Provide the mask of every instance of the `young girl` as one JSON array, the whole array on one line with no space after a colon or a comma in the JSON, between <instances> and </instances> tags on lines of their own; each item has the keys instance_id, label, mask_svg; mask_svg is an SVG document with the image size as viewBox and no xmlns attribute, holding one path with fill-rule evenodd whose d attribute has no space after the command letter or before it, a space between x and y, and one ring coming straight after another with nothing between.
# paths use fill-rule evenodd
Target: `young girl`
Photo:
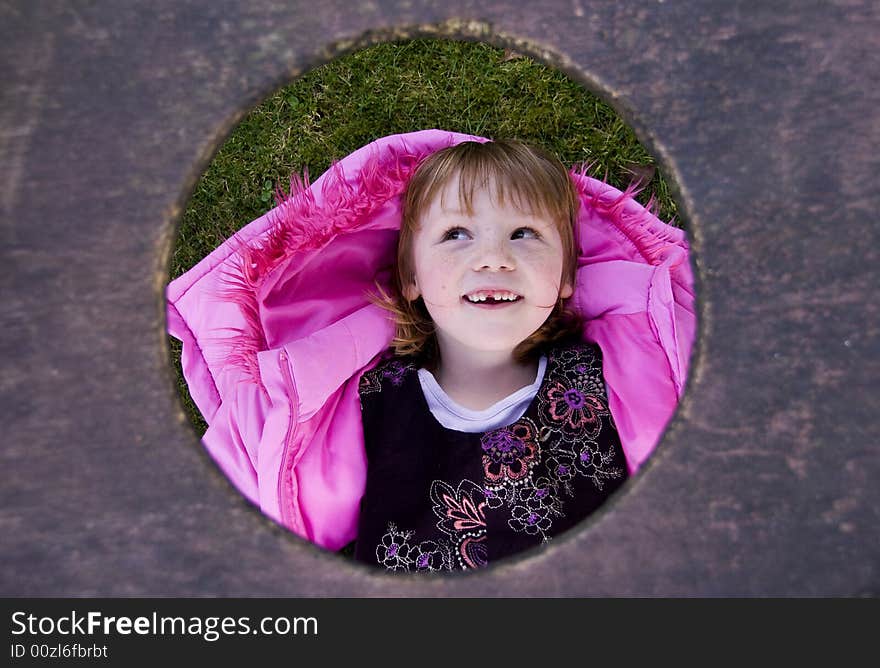
<instances>
[{"instance_id":1,"label":"young girl","mask_svg":"<svg viewBox=\"0 0 880 668\"><path fill-rule=\"evenodd\" d=\"M571 527L598 507L626 478L626 461L608 408L599 347L582 342L582 322L564 308L573 291L577 258L574 233L580 202L566 168L548 153L520 142L464 142L433 154L419 167L406 190L394 285L397 334L391 346L400 353L361 376L360 391L368 467L365 493L361 505L355 559L394 570L442 571L477 568L540 543Z\"/></svg>"},{"instance_id":2,"label":"young girl","mask_svg":"<svg viewBox=\"0 0 880 668\"><path fill-rule=\"evenodd\" d=\"M513 142L445 149L486 139L436 130L384 137L342 159L312 185L292 180L291 191L273 210L249 224L168 287L168 332L182 341L181 365L192 397L209 426L202 444L240 491L269 516L298 535L332 551L356 541L355 558L388 569L417 571L474 568L541 542L584 518L645 461L658 441L681 396L695 325L688 247L682 230L664 224L625 192L576 171L567 174L553 157ZM393 313L370 297L377 284L393 297Z\"/></svg>"}]
</instances>

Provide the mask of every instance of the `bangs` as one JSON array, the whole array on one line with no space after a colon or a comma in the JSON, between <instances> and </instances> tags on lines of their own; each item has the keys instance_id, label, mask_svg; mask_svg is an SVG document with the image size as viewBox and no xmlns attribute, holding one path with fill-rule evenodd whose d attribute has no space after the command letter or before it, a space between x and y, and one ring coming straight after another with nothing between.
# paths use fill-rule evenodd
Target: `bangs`
<instances>
[{"instance_id":1,"label":"bangs","mask_svg":"<svg viewBox=\"0 0 880 668\"><path fill-rule=\"evenodd\" d=\"M438 196L443 196L445 189L458 176L458 208L469 215L473 215L474 192L488 190L494 202L501 207L508 204L526 214L541 215L561 225L570 225L576 214L576 196L568 173L562 164L539 148L499 141L486 143L466 142L458 145L451 151L442 151L429 157L419 170L418 176L424 176L424 181L413 189L414 198L409 202L412 211L422 211ZM443 206L454 204L440 200Z\"/></svg>"}]
</instances>

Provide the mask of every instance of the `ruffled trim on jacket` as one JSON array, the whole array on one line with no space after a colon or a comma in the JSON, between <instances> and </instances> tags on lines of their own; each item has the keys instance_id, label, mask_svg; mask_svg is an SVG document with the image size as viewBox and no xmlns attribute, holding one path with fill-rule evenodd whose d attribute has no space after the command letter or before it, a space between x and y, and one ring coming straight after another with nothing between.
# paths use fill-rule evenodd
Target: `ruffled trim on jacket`
<instances>
[{"instance_id":1,"label":"ruffled trim on jacket","mask_svg":"<svg viewBox=\"0 0 880 668\"><path fill-rule=\"evenodd\" d=\"M259 299L261 285L272 272L298 254L319 250L339 235L354 231L364 226L376 211L392 199L402 195L411 176L427 156L460 140L451 134L443 144L413 146L403 139L379 146L369 145L363 149L371 153L361 166L347 174L342 163L337 162L314 184L310 184L308 172L291 175L289 192L276 188L276 207L269 212L270 223L268 231L253 243L237 241L236 265L224 271L222 281L224 288L219 297L237 304L246 322L245 326L224 339L226 351L220 356L228 367L235 367L244 372L244 378L261 385L257 354L268 348L260 316ZM571 169L570 174L585 208L591 209L616 228L638 253L644 262L655 265L668 261L672 252L686 259L686 242L680 231L662 223L656 216L657 203L653 197L643 207L634 198L644 188L635 180L622 192L603 182L587 175L589 165L583 164ZM579 264L589 260L581 256Z\"/></svg>"},{"instance_id":2,"label":"ruffled trim on jacket","mask_svg":"<svg viewBox=\"0 0 880 668\"><path fill-rule=\"evenodd\" d=\"M257 353L267 349L259 306L260 286L270 273L300 253L318 250L338 236L362 228L386 202L402 195L410 178L421 162L429 155L456 142L453 135L442 145L414 147L404 140L379 146L370 145L360 150L371 150L371 155L360 167L347 174L341 162L335 162L316 184L310 184L307 170L301 175L291 174L289 192L285 193L280 187L276 189L276 207L268 214L271 221L267 235L252 244L240 242L237 249L238 265L224 273L223 280L225 287L220 297L238 304L247 324L227 339L226 365L239 367L254 382L260 383Z\"/></svg>"}]
</instances>

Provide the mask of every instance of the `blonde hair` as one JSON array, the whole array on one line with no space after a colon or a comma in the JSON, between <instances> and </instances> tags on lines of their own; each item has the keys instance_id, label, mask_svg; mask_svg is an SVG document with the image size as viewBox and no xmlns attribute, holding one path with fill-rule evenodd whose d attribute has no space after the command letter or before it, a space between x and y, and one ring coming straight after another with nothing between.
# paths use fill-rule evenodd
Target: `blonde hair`
<instances>
[{"instance_id":1,"label":"blonde hair","mask_svg":"<svg viewBox=\"0 0 880 668\"><path fill-rule=\"evenodd\" d=\"M473 214L472 204L476 188L492 187L494 200L502 207L507 200L520 209L545 216L556 223L562 241L563 257L562 282L574 286L577 266L577 244L575 232L580 200L566 168L556 157L543 149L513 139L487 142L467 141L438 151L425 158L409 181L403 197L401 230L398 242L396 268L392 271L391 296L377 283L381 297L373 296L370 300L395 314L396 334L391 344L394 354L413 357L431 371L438 366L440 353L433 322L421 297L411 301L405 298L403 288L416 280L411 245L421 217L454 176L459 178L459 204L469 215ZM544 324L513 350L514 359L523 363L537 358L548 345L565 340L581 337L583 323L580 317L567 307L567 300L560 297Z\"/></svg>"}]
</instances>

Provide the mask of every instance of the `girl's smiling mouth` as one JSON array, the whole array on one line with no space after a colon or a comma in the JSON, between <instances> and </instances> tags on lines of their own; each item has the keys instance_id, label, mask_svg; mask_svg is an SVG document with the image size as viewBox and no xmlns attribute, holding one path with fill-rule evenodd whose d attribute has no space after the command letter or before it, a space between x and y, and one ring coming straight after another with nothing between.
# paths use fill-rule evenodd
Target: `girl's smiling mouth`
<instances>
[{"instance_id":1,"label":"girl's smiling mouth","mask_svg":"<svg viewBox=\"0 0 880 668\"><path fill-rule=\"evenodd\" d=\"M481 289L466 294L461 298L465 303L486 308L496 308L511 305L522 300L522 296L507 290Z\"/></svg>"}]
</instances>

